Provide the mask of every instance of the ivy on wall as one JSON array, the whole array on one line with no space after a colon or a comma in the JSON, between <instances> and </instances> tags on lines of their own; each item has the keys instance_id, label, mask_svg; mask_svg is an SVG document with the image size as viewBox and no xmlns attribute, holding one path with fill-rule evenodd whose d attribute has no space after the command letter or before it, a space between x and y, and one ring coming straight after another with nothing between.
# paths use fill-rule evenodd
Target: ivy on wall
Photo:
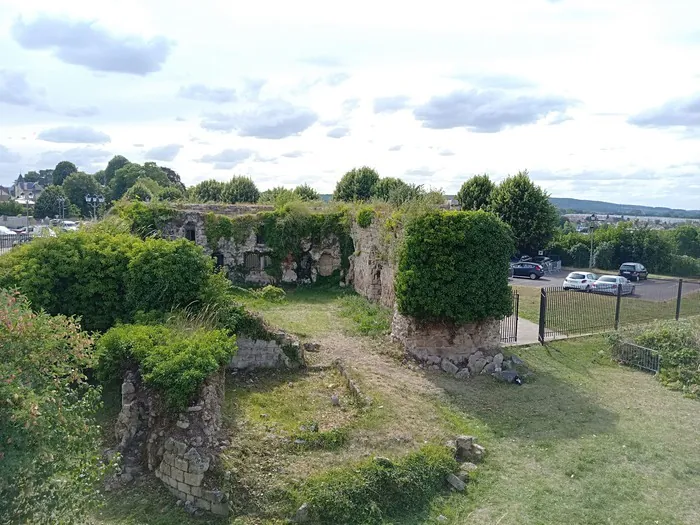
<instances>
[{"instance_id":1,"label":"ivy on wall","mask_svg":"<svg viewBox=\"0 0 700 525\"><path fill-rule=\"evenodd\" d=\"M400 250L398 269L395 280L397 307L401 313L426 321L444 321L456 323L474 322L491 318L499 318L510 315L512 307L511 291L508 284L509 258L514 252L514 240L509 227L493 214L481 211L473 212L446 212L434 211L412 220L406 226L403 245Z\"/></svg>"}]
</instances>

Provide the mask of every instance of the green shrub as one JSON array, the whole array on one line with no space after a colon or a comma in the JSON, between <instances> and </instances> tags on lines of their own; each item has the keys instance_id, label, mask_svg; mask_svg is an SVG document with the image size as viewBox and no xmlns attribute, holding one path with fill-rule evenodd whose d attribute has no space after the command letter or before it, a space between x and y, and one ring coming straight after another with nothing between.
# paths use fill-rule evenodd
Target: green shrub
<instances>
[{"instance_id":1,"label":"green shrub","mask_svg":"<svg viewBox=\"0 0 700 525\"><path fill-rule=\"evenodd\" d=\"M154 202L147 203L143 202L131 202L133 203L120 202L115 205L114 212L121 218L125 220L130 224L131 232L143 238L156 236L160 236L162 229L168 222L174 218L177 213L170 205L164 203Z\"/></svg>"},{"instance_id":2,"label":"green shrub","mask_svg":"<svg viewBox=\"0 0 700 525\"><path fill-rule=\"evenodd\" d=\"M599 269L608 270L616 269L620 266L615 264L615 247L613 243L606 240L596 247L594 253L594 267Z\"/></svg>"},{"instance_id":3,"label":"green shrub","mask_svg":"<svg viewBox=\"0 0 700 525\"><path fill-rule=\"evenodd\" d=\"M359 295L349 294L340 298L340 315L353 321L354 329L358 334L368 336L381 336L389 333L391 325L392 311Z\"/></svg>"},{"instance_id":4,"label":"green shrub","mask_svg":"<svg viewBox=\"0 0 700 525\"><path fill-rule=\"evenodd\" d=\"M281 302L285 300L286 296L286 292L282 289L278 287L270 285L267 285L261 289L254 291L254 294L258 297L266 301L271 302Z\"/></svg>"},{"instance_id":5,"label":"green shrub","mask_svg":"<svg viewBox=\"0 0 700 525\"><path fill-rule=\"evenodd\" d=\"M81 332L74 320L61 316L52 317L43 312L33 313L26 298L1 290L0 295L0 347L2 351L0 364L0 523L30 523L34 524L83 523L86 514L101 498L97 486L105 471L100 461L100 428L93 417L100 404L100 390L86 381L83 371L94 364L92 343L87 334Z\"/></svg>"},{"instance_id":6,"label":"green shrub","mask_svg":"<svg viewBox=\"0 0 700 525\"><path fill-rule=\"evenodd\" d=\"M363 207L358 211L356 219L359 226L363 228L366 228L370 226L375 215L374 210L370 207Z\"/></svg>"},{"instance_id":7,"label":"green shrub","mask_svg":"<svg viewBox=\"0 0 700 525\"><path fill-rule=\"evenodd\" d=\"M344 446L348 440L348 433L346 429L338 428L325 431L319 431L307 430L294 433L291 437L293 447L305 450L335 450Z\"/></svg>"},{"instance_id":8,"label":"green shrub","mask_svg":"<svg viewBox=\"0 0 700 525\"><path fill-rule=\"evenodd\" d=\"M700 397L700 330L697 325L687 321L666 321L660 322L638 334L633 341L640 345L658 351L661 357L659 378L663 384L675 390L679 390L692 397Z\"/></svg>"},{"instance_id":9,"label":"green shrub","mask_svg":"<svg viewBox=\"0 0 700 525\"><path fill-rule=\"evenodd\" d=\"M471 212L442 212L434 211L425 214L411 221L405 228L404 243L400 250L398 270L395 280L397 305L400 312L426 321L445 321L457 323L473 322L491 318L500 318L511 313L512 304L511 291L508 285L509 259L514 251L513 237L508 227L494 215L483 211Z\"/></svg>"},{"instance_id":10,"label":"green shrub","mask_svg":"<svg viewBox=\"0 0 700 525\"><path fill-rule=\"evenodd\" d=\"M98 341L96 346L99 358L97 370L99 377L103 380L121 376L126 368L136 366L140 369L144 382L162 393L167 406L173 410L182 410L194 399L205 379L218 370L233 356L237 348L235 338L222 330L202 330L186 331L166 326L122 325L108 330Z\"/></svg>"},{"instance_id":11,"label":"green shrub","mask_svg":"<svg viewBox=\"0 0 700 525\"><path fill-rule=\"evenodd\" d=\"M668 270L669 274L681 277L696 277L700 276L700 259L685 255L673 255L669 255L669 265Z\"/></svg>"},{"instance_id":12,"label":"green shrub","mask_svg":"<svg viewBox=\"0 0 700 525\"><path fill-rule=\"evenodd\" d=\"M380 524L390 520L399 520L403 517L413 516L424 509L445 485L445 476L456 469L457 465L450 451L446 448L429 445L394 462L378 458L348 467L335 469L309 479L298 495L298 503L309 503L311 523L335 525Z\"/></svg>"},{"instance_id":13,"label":"green shrub","mask_svg":"<svg viewBox=\"0 0 700 525\"><path fill-rule=\"evenodd\" d=\"M569 250L569 254L571 259L573 263L576 267L587 267L590 261L590 251L589 247L581 243L577 243Z\"/></svg>"}]
</instances>

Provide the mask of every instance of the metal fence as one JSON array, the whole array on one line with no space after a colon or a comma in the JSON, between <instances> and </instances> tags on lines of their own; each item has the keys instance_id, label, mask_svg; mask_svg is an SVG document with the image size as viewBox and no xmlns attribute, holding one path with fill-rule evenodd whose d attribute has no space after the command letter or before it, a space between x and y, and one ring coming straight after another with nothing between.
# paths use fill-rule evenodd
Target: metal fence
<instances>
[{"instance_id":1,"label":"metal fence","mask_svg":"<svg viewBox=\"0 0 700 525\"><path fill-rule=\"evenodd\" d=\"M700 315L700 282L687 280L672 280L654 279L624 287L619 285L615 294L604 294L564 289L560 287L549 287L541 289L539 324L539 341L543 343L548 340L575 335L583 335L616 330L621 326L647 323L658 320L675 319Z\"/></svg>"},{"instance_id":2,"label":"metal fence","mask_svg":"<svg viewBox=\"0 0 700 525\"><path fill-rule=\"evenodd\" d=\"M0 235L0 253L6 253L14 247L31 241L33 237L29 234L17 234L13 235L9 234Z\"/></svg>"},{"instance_id":3,"label":"metal fence","mask_svg":"<svg viewBox=\"0 0 700 525\"><path fill-rule=\"evenodd\" d=\"M562 267L560 259L559 261L550 261L542 263L542 267L545 274L550 274L557 273L561 272Z\"/></svg>"},{"instance_id":4,"label":"metal fence","mask_svg":"<svg viewBox=\"0 0 700 525\"><path fill-rule=\"evenodd\" d=\"M519 294L513 290L512 295L512 315L501 320L500 325L500 340L504 343L512 343L517 342L518 330L519 300Z\"/></svg>"},{"instance_id":5,"label":"metal fence","mask_svg":"<svg viewBox=\"0 0 700 525\"><path fill-rule=\"evenodd\" d=\"M618 341L612 346L613 359L628 366L632 366L649 372L658 373L660 369L661 356L657 351L626 341Z\"/></svg>"}]
</instances>

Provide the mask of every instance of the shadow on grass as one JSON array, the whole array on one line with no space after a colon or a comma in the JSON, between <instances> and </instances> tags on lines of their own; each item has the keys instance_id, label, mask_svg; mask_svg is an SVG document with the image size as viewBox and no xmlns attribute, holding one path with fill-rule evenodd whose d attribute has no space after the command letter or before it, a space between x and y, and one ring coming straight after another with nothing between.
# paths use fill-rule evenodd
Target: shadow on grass
<instances>
[{"instance_id":1,"label":"shadow on grass","mask_svg":"<svg viewBox=\"0 0 700 525\"><path fill-rule=\"evenodd\" d=\"M591 341L584 341L585 348L583 352L572 351L570 342L565 352L559 351L556 344L549 347L534 347L521 349L519 355L525 359L535 375L521 386L500 382L489 376L478 376L465 381L460 381L444 375L432 374L428 376L432 382L448 393L455 407L469 417L478 419L487 424L492 433L497 437L540 439L544 440L562 438L566 439L611 432L617 424L618 415L599 405L595 398L576 385L590 381L590 365L596 361L597 354L590 349Z\"/></svg>"}]
</instances>

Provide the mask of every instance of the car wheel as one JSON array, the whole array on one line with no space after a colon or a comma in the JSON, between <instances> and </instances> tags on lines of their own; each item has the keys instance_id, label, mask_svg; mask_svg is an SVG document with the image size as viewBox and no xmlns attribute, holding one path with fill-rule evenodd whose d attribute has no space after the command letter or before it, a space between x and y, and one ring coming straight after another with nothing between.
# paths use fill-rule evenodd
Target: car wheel
<instances>
[{"instance_id":1,"label":"car wheel","mask_svg":"<svg viewBox=\"0 0 700 525\"><path fill-rule=\"evenodd\" d=\"M635 295L636 287L634 286L632 286L630 293L630 295Z\"/></svg>"},{"instance_id":2,"label":"car wheel","mask_svg":"<svg viewBox=\"0 0 700 525\"><path fill-rule=\"evenodd\" d=\"M585 292L589 293L591 292L591 288L590 286L586 286L585 291Z\"/></svg>"},{"instance_id":3,"label":"car wheel","mask_svg":"<svg viewBox=\"0 0 700 525\"><path fill-rule=\"evenodd\" d=\"M531 273L529 276L531 280L535 280L537 279L537 275L535 273Z\"/></svg>"}]
</instances>

